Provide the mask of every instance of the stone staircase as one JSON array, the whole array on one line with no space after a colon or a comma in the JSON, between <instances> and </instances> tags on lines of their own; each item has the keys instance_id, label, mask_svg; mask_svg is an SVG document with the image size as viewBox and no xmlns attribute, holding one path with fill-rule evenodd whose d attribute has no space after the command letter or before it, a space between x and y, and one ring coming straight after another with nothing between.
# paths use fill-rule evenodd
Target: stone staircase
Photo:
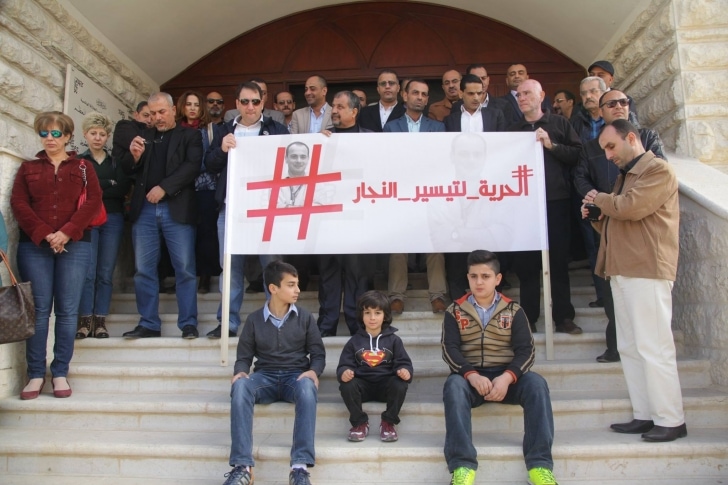
<instances>
[{"instance_id":1,"label":"stone staircase","mask_svg":"<svg viewBox=\"0 0 728 485\"><path fill-rule=\"evenodd\" d=\"M161 295L162 338L127 341L119 336L136 325L137 319L133 293L115 293L108 324L112 339L78 341L69 377L75 394L69 399L54 399L47 389L36 401L21 401L15 396L0 400L0 484L220 485L229 469L229 383L238 338L232 339L229 346L230 367L219 366L219 340L183 340L177 327L174 295ZM587 307L594 294L587 270L572 270L572 296L583 335L554 335L556 361L546 361L543 323L538 322L536 371L543 375L551 387L556 433L554 448L555 473L561 484L728 484L728 390L711 385L709 363L681 355L682 334L675 333L689 436L671 443L647 444L635 436L609 432L609 423L631 419L631 411L620 364L599 364L593 359L604 350L604 311ZM314 485L415 484L449 484L449 476L443 456L444 421L441 391L448 371L442 360L439 342L441 318L430 313L423 275L415 275L404 313L393 321L415 364L415 378L402 411L398 443L382 443L375 432L363 443L347 442L348 414L339 395L335 375L339 354L348 337L344 323L339 326L339 337L326 338L327 364L319 391L316 444L317 464L311 471ZM523 425L520 407L492 403L473 411L473 435L481 459L476 484L524 484L527 477L521 449ZM288 403L256 406L255 427L256 485L285 485L287 478L294 408ZM219 294L198 295L201 335L214 328ZM302 294L298 304L315 312L319 308L314 290ZM367 403L372 429L376 430L384 404ZM243 311L245 315L263 304L263 295L246 295ZM505 292L518 299L518 288Z\"/></svg>"}]
</instances>

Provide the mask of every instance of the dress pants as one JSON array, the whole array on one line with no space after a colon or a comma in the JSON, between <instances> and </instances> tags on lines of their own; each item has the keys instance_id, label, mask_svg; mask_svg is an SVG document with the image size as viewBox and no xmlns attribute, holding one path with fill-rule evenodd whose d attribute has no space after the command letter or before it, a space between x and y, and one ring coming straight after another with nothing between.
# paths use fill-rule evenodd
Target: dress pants
<instances>
[{"instance_id":1,"label":"dress pants","mask_svg":"<svg viewBox=\"0 0 728 485\"><path fill-rule=\"evenodd\" d=\"M672 308L672 282L667 280L611 276L610 282L614 299L618 348L632 406L634 419L654 421L655 425L667 427L675 427L684 424L684 416L680 384L676 364L676 352L671 328Z\"/></svg>"},{"instance_id":2,"label":"dress pants","mask_svg":"<svg viewBox=\"0 0 728 485\"><path fill-rule=\"evenodd\" d=\"M346 323L352 336L358 331L359 326L356 316L356 303L359 297L368 290L372 274L374 259L373 255L319 255L318 262L320 279L318 296L320 305L318 321L319 331L332 335L336 335L341 305L342 285L343 279L344 305L344 312Z\"/></svg>"},{"instance_id":3,"label":"dress pants","mask_svg":"<svg viewBox=\"0 0 728 485\"><path fill-rule=\"evenodd\" d=\"M438 298L443 299L447 290L446 286L445 271L445 258L443 253L430 253L426 255L426 262L429 298L432 301ZM408 282L407 254L391 254L389 260L389 269L388 292L391 299L395 299L404 300Z\"/></svg>"},{"instance_id":4,"label":"dress pants","mask_svg":"<svg viewBox=\"0 0 728 485\"><path fill-rule=\"evenodd\" d=\"M553 305L552 316L555 325L559 325L566 319L574 319L575 311L571 302L570 285L568 269L570 242L570 199L553 201L547 201L547 217L552 298ZM520 281L520 303L530 323L534 325L540 315L541 255L539 251L514 252L514 266Z\"/></svg>"}]
</instances>

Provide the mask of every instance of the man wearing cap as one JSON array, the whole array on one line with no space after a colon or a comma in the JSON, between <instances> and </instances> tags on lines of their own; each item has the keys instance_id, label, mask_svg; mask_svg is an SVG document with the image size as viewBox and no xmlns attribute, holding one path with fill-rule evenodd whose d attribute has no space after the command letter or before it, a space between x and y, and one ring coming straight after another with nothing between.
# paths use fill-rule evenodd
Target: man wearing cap
<instances>
[{"instance_id":1,"label":"man wearing cap","mask_svg":"<svg viewBox=\"0 0 728 485\"><path fill-rule=\"evenodd\" d=\"M611 88L614 80L614 75L615 71L613 66L609 61L603 60L598 60L591 64L588 69L589 76L600 77L605 83L608 92ZM629 101L629 121L634 124L638 125L638 118L634 101L628 94L627 97Z\"/></svg>"}]
</instances>

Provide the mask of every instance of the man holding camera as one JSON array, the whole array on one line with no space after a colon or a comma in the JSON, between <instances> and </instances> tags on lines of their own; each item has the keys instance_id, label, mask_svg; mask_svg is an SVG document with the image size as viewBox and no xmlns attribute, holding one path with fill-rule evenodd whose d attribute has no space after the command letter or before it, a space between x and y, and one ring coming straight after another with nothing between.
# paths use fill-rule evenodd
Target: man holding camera
<instances>
[{"instance_id":1,"label":"man holding camera","mask_svg":"<svg viewBox=\"0 0 728 485\"><path fill-rule=\"evenodd\" d=\"M574 173L574 185L579 195L583 198L591 191L610 193L619 173L619 168L608 160L600 145L598 137L585 143L581 152L578 165ZM602 296L604 309L608 319L608 324L606 330L606 338L607 350L596 358L599 363L618 362L620 357L617 347L614 307L610 285L604 283ZM618 119L629 120L630 114L628 95L615 89L603 94L599 100L599 107L601 116L607 125ZM663 152L663 144L658 134L653 130L639 127L640 139L645 150L652 151L659 159L668 160ZM599 234L594 232L596 249L599 245ZM590 262L592 272L595 268L596 257Z\"/></svg>"},{"instance_id":2,"label":"man holding camera","mask_svg":"<svg viewBox=\"0 0 728 485\"><path fill-rule=\"evenodd\" d=\"M596 266L596 274L609 279L614 300L618 347L633 409L633 419L629 422L612 424L610 428L619 433L640 434L645 441L672 441L687 435L677 368L675 347L671 329L672 303L671 291L676 275L679 246L678 236L679 222L678 181L673 169L665 162L643 147L638 130L626 120L618 119L605 127L597 140L607 156L621 170L611 194L591 190L583 199L582 218L590 217L589 204L594 204L601 212L593 223L594 228L602 234Z\"/></svg>"}]
</instances>

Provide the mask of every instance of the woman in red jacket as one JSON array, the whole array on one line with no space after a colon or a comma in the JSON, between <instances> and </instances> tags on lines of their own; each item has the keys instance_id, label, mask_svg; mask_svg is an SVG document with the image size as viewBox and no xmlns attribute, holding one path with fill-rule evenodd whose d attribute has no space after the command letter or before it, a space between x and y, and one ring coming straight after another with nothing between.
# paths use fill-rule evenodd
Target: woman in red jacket
<instances>
[{"instance_id":1,"label":"woman in red jacket","mask_svg":"<svg viewBox=\"0 0 728 485\"><path fill-rule=\"evenodd\" d=\"M21 163L14 182L11 198L11 206L19 225L20 235L17 256L18 266L22 280L31 281L35 305L36 325L35 335L26 341L26 353L28 382L21 394L21 399L34 399L39 395L45 382L46 368L46 351L50 311L53 306L56 317L55 330L54 360L50 365L54 397L70 397L71 390L67 377L70 362L72 358L80 298L90 256L90 222L101 209L101 191L95 171L85 164L85 175L87 182L87 200L80 208L76 208L84 185L81 161L74 152L66 152L66 145L72 136L74 125L71 118L61 112L45 112L37 115L34 122L35 131L39 134L44 149L36 155L37 159Z\"/></svg>"}]
</instances>

